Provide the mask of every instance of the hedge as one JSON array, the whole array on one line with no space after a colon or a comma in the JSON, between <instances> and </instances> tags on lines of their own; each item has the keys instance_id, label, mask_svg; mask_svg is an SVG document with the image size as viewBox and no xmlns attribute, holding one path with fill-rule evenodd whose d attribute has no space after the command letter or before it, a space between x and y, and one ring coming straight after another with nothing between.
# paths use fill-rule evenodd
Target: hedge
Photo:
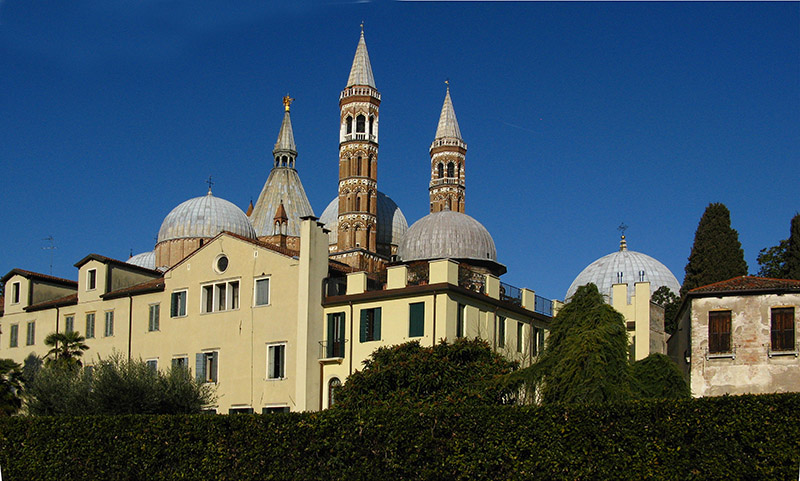
<instances>
[{"instance_id":1,"label":"hedge","mask_svg":"<svg viewBox=\"0 0 800 481\"><path fill-rule=\"evenodd\" d=\"M773 394L670 401L638 401L612 404L515 407L432 408L423 410L390 410L354 411L334 409L318 413L213 416L203 415L51 417L16 417L0 419L0 465L4 481L57 479L148 480L200 479L231 480L400 479L407 480L512 479L797 479L800 462L800 394Z\"/></svg>"}]
</instances>

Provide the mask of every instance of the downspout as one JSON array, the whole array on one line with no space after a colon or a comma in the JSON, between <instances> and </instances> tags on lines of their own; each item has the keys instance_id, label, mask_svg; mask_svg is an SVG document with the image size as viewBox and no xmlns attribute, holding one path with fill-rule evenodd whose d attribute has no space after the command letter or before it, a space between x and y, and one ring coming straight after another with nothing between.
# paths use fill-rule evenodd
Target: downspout
<instances>
[{"instance_id":1,"label":"downspout","mask_svg":"<svg viewBox=\"0 0 800 481\"><path fill-rule=\"evenodd\" d=\"M493 332L492 336L493 342L493 350L496 351L497 349L497 336L498 332L497 323L497 314L498 306L494 305L493 318Z\"/></svg>"},{"instance_id":2,"label":"downspout","mask_svg":"<svg viewBox=\"0 0 800 481\"><path fill-rule=\"evenodd\" d=\"M354 342L353 332L354 326L353 309L353 305L352 301L349 301L351 325L350 332L350 336L351 342L350 346L349 367L349 375L352 375L353 371L353 348Z\"/></svg>"},{"instance_id":3,"label":"downspout","mask_svg":"<svg viewBox=\"0 0 800 481\"><path fill-rule=\"evenodd\" d=\"M132 299L132 295L129 295L129 320L128 343L128 350L127 354L128 360L129 362L131 358L132 344L132 303L133 305Z\"/></svg>"},{"instance_id":4,"label":"downspout","mask_svg":"<svg viewBox=\"0 0 800 481\"><path fill-rule=\"evenodd\" d=\"M323 383L324 379L324 367L322 363L322 362L319 363L320 367L320 381L319 379L320 384L319 405L319 411L323 411L323 401L324 387L325 387Z\"/></svg>"},{"instance_id":5,"label":"downspout","mask_svg":"<svg viewBox=\"0 0 800 481\"><path fill-rule=\"evenodd\" d=\"M433 318L432 341L432 346L435 346L436 340L436 315L437 311L436 307L437 295L437 291L434 290L433 295Z\"/></svg>"}]
</instances>

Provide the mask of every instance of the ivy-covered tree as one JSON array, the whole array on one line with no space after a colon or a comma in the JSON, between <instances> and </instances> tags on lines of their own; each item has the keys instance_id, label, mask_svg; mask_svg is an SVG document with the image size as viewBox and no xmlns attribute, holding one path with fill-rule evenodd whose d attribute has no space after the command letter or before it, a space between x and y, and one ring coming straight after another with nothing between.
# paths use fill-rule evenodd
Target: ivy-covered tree
<instances>
[{"instance_id":1,"label":"ivy-covered tree","mask_svg":"<svg viewBox=\"0 0 800 481\"><path fill-rule=\"evenodd\" d=\"M578 288L570 301L561 308L553 320L544 351L534 365L519 374L536 390L538 400L543 403L566 402L597 402L626 400L632 398L630 365L628 361L628 337L622 314L606 303L594 284L588 284Z\"/></svg>"},{"instance_id":2,"label":"ivy-covered tree","mask_svg":"<svg viewBox=\"0 0 800 481\"><path fill-rule=\"evenodd\" d=\"M690 389L678 366L665 354L654 353L632 364L633 387L636 397L643 398L663 398L678 399L690 397Z\"/></svg>"},{"instance_id":3,"label":"ivy-covered tree","mask_svg":"<svg viewBox=\"0 0 800 481\"><path fill-rule=\"evenodd\" d=\"M665 332L669 334L673 334L677 328L677 315L681 304L681 300L679 296L671 291L668 286L661 286L652 294L651 299L652 302L664 308L665 313L664 320L664 324Z\"/></svg>"},{"instance_id":4,"label":"ivy-covered tree","mask_svg":"<svg viewBox=\"0 0 800 481\"><path fill-rule=\"evenodd\" d=\"M700 220L695 234L694 243L685 270L685 276L681 291L681 297L694 288L740 276L747 275L748 270L737 231L731 228L730 213L727 207L720 203L710 203Z\"/></svg>"},{"instance_id":5,"label":"ivy-covered tree","mask_svg":"<svg viewBox=\"0 0 800 481\"><path fill-rule=\"evenodd\" d=\"M516 363L510 361L493 351L485 341L478 339L457 339L454 343L442 342L430 347L422 347L417 340L399 345L379 348L365 361L363 370L355 372L335 394L335 406L339 408L390 407L417 407L443 405L493 405L508 404L515 401L519 382L510 384L505 381L505 376L516 368Z\"/></svg>"}]
</instances>

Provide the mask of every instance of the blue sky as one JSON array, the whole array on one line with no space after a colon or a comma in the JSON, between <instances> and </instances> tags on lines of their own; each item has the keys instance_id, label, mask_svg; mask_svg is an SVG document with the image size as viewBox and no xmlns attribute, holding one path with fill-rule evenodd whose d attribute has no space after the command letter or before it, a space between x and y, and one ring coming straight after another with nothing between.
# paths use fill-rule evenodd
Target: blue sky
<instances>
[{"instance_id":1,"label":"blue sky","mask_svg":"<svg viewBox=\"0 0 800 481\"><path fill-rule=\"evenodd\" d=\"M411 224L428 213L429 147L434 136L447 78L463 136L468 145L466 212L487 227L497 243L499 261L509 266L503 281L561 299L572 281L587 264L618 248L620 222L628 225L629 248L658 258L681 280L699 218L710 201L727 204L753 273L758 251L788 236L790 218L800 210L800 3L729 3L319 2L211 1L5 0L0 5L0 134L2 144L0 272L18 267L49 274L52 253L54 275L75 279L74 263L91 252L121 259L152 249L162 220L179 202L205 194L208 175L214 176L214 194L245 208L259 193L267 176L282 115L281 97L288 92L294 99L292 118L299 153L297 168L317 216L337 193L338 97L347 80L362 20L377 86L382 95L378 187L397 202ZM52 234L57 250L43 250Z\"/></svg>"}]
</instances>

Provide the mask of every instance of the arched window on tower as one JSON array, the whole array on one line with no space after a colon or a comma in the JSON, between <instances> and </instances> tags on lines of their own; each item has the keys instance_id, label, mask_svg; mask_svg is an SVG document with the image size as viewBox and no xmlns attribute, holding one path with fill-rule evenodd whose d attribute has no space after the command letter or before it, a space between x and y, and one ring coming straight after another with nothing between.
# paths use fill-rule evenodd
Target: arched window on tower
<instances>
[{"instance_id":1,"label":"arched window on tower","mask_svg":"<svg viewBox=\"0 0 800 481\"><path fill-rule=\"evenodd\" d=\"M365 125L366 119L364 115L358 115L356 119L356 132L359 133L364 133L365 131Z\"/></svg>"},{"instance_id":2,"label":"arched window on tower","mask_svg":"<svg viewBox=\"0 0 800 481\"><path fill-rule=\"evenodd\" d=\"M453 162L449 162L447 165L447 177L451 178L455 177L455 166Z\"/></svg>"},{"instance_id":3,"label":"arched window on tower","mask_svg":"<svg viewBox=\"0 0 800 481\"><path fill-rule=\"evenodd\" d=\"M356 168L356 174L357 176L361 176L362 168L362 157L360 156L357 157Z\"/></svg>"},{"instance_id":4,"label":"arched window on tower","mask_svg":"<svg viewBox=\"0 0 800 481\"><path fill-rule=\"evenodd\" d=\"M346 134L351 134L352 132L352 126L353 128L352 121L353 121L352 117L348 116L346 119Z\"/></svg>"},{"instance_id":5,"label":"arched window on tower","mask_svg":"<svg viewBox=\"0 0 800 481\"><path fill-rule=\"evenodd\" d=\"M440 179L444 177L444 167L442 163L440 162L437 166L437 170L438 178Z\"/></svg>"},{"instance_id":6,"label":"arched window on tower","mask_svg":"<svg viewBox=\"0 0 800 481\"><path fill-rule=\"evenodd\" d=\"M374 116L370 116L369 119L369 135L372 136L373 134L374 118L375 120Z\"/></svg>"},{"instance_id":7,"label":"arched window on tower","mask_svg":"<svg viewBox=\"0 0 800 481\"><path fill-rule=\"evenodd\" d=\"M356 199L356 206L355 210L360 212L361 208L361 198L359 194L357 194Z\"/></svg>"},{"instance_id":8,"label":"arched window on tower","mask_svg":"<svg viewBox=\"0 0 800 481\"><path fill-rule=\"evenodd\" d=\"M367 165L367 175L368 177L372 177L372 164L373 156L371 155L369 155Z\"/></svg>"}]
</instances>

